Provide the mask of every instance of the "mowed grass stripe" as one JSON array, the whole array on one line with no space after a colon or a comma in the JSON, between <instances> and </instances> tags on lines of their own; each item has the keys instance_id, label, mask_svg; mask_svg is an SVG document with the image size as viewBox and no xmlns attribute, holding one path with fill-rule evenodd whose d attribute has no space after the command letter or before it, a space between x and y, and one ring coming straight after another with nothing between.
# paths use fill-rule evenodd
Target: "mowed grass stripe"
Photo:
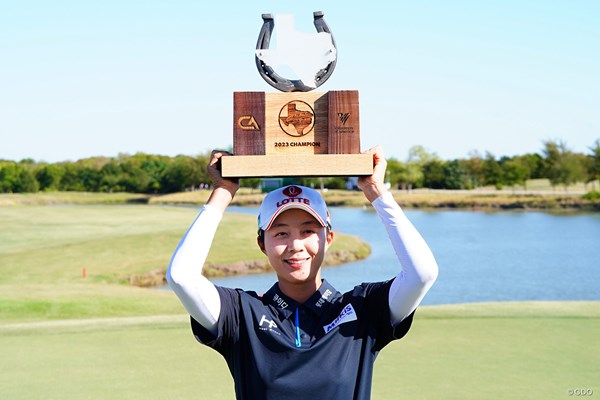
<instances>
[{"instance_id":1,"label":"mowed grass stripe","mask_svg":"<svg viewBox=\"0 0 600 400\"><path fill-rule=\"evenodd\" d=\"M115 283L131 274L142 274L157 269L166 269L172 254L181 238L198 214L198 208L165 207L140 205L136 206L89 206L48 206L12 207L0 209L0 284L11 283L21 284L25 283L80 282L84 267L90 280ZM226 213L216 235L207 262L214 264L227 264L250 260L265 260L256 243L256 216L242 214ZM338 234L331 251L342 248L352 249L360 247L361 242L357 238L342 234Z\"/></svg>"},{"instance_id":2,"label":"mowed grass stripe","mask_svg":"<svg viewBox=\"0 0 600 400\"><path fill-rule=\"evenodd\" d=\"M165 271L178 243L198 214L199 207L172 207L139 205L111 206L84 205L80 206L20 206L0 208L0 322L13 322L22 321L145 315L180 312L176 299L157 290L132 287L127 284L131 275L143 275L155 270ZM263 260L267 258L260 251L256 243L256 216L242 214L226 213L218 230L206 262L214 264L226 264L249 260ZM360 248L361 241L353 236L338 234L331 250Z\"/></svg>"},{"instance_id":3,"label":"mowed grass stripe","mask_svg":"<svg viewBox=\"0 0 600 400\"><path fill-rule=\"evenodd\" d=\"M420 306L417 312L420 320L442 320L459 319L463 320L504 319L518 319L522 318L535 319L600 319L600 302L590 301L529 301L522 302L476 303L454 304L431 306ZM0 326L0 334L35 332L39 328L44 328L44 333L64 332L65 329L71 329L77 332L92 330L102 330L119 329L125 327L153 325L158 327L165 323L182 322L189 323L189 315L176 312L164 315L156 314L145 316L106 317L102 318L87 318L6 323ZM85 293L84 287L80 287L79 291L73 290L76 286L69 286L69 290L65 291L62 295L71 296ZM176 297L169 291L152 291L152 296L157 295L163 299ZM34 289L43 295L43 290L39 286ZM111 289L105 293L111 295L116 293ZM135 289L142 293L149 293L142 289Z\"/></svg>"},{"instance_id":4,"label":"mowed grass stripe","mask_svg":"<svg viewBox=\"0 0 600 400\"><path fill-rule=\"evenodd\" d=\"M80 280L84 266L90 279L97 277L111 281L123 275L147 272L157 268L166 269L177 244L198 213L196 208L187 208L146 206L91 206L39 207L33 206L2 209L4 218L0 219L0 243L4 243L0 248L0 283L51 282L75 282ZM208 261L214 263L224 263L242 260L245 255L251 258L264 258L255 243L256 230L254 217L240 214L227 214L217 234L215 250L211 251Z\"/></svg>"},{"instance_id":5,"label":"mowed grass stripe","mask_svg":"<svg viewBox=\"0 0 600 400\"><path fill-rule=\"evenodd\" d=\"M600 322L598 318L567 319L546 317L540 318L500 318L485 318L417 319L406 341L392 344L389 351L383 351L377 361L374 382L374 391L379 399L411 398L425 399L558 399L567 397L568 388L588 387L598 389L598 373L600 366L600 348L599 344Z\"/></svg>"},{"instance_id":6,"label":"mowed grass stripe","mask_svg":"<svg viewBox=\"0 0 600 400\"><path fill-rule=\"evenodd\" d=\"M0 208L0 252L5 253L15 252L100 239L117 235L132 235L159 232L175 229L184 229L192 221L197 210L185 208L142 206L67 205L65 206L52 206L4 207Z\"/></svg>"},{"instance_id":7,"label":"mowed grass stripe","mask_svg":"<svg viewBox=\"0 0 600 400\"><path fill-rule=\"evenodd\" d=\"M171 291L141 288L126 285L94 284L90 282L77 284L44 284L0 285L0 326L30 322L98 318L107 317L111 318L118 317L147 316L170 314L177 315L185 311Z\"/></svg>"},{"instance_id":8,"label":"mowed grass stripe","mask_svg":"<svg viewBox=\"0 0 600 400\"><path fill-rule=\"evenodd\" d=\"M514 399L565 398L569 388L584 387L596 388L600 356L600 318L584 316L598 312L600 303L548 303L533 306L532 318L510 317L511 313L520 316L530 303L458 305L449 307L422 307L418 312L412 329L403 340L394 342L382 351L376 363L373 388L373 399L415 398L422 399ZM190 399L233 399L233 384L225 363L217 353L196 343L192 336L186 316L181 314L173 319L169 316L158 317L93 320L73 326L38 326L36 330L0 334L0 343L5 361L0 366L0 390L4 397L14 399L49 398L72 399L160 399L167 398ZM465 319L454 315L444 318L451 309L465 313ZM575 318L565 318L563 311L573 309ZM487 308L486 317L477 317Z\"/></svg>"}]
</instances>

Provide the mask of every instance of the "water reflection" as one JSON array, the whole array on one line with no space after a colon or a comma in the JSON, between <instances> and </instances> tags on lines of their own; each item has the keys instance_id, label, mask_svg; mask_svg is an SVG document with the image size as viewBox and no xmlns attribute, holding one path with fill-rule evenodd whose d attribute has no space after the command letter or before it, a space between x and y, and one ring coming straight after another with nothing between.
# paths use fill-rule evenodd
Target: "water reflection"
<instances>
[{"instance_id":1,"label":"water reflection","mask_svg":"<svg viewBox=\"0 0 600 400\"><path fill-rule=\"evenodd\" d=\"M423 304L437 304L492 301L549 300L600 300L600 214L556 214L537 212L500 212L492 213L468 211L431 211L407 210L407 214L428 242L439 264L440 272L438 280L424 300ZM325 268L323 274L338 290L345 291L362 282L384 280L394 277L398 270L398 263L386 233L375 212L370 209L332 207L330 211L335 230L359 236L372 246L373 253L368 259L342 266ZM264 292L276 281L273 274L213 279L216 284ZM256 214L257 208L232 207L229 211Z\"/></svg>"}]
</instances>

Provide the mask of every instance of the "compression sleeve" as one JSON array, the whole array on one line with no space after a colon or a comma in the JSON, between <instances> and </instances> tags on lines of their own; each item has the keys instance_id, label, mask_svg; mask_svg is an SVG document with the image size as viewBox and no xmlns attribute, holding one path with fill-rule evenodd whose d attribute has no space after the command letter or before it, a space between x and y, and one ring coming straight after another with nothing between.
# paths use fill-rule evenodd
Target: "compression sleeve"
<instances>
[{"instance_id":1,"label":"compression sleeve","mask_svg":"<svg viewBox=\"0 0 600 400\"><path fill-rule=\"evenodd\" d=\"M172 257L166 276L169 285L178 297L191 317L212 333L216 334L221 305L220 298L215 286L207 278L202 275L202 270L218 226L222 218L221 210L209 205L205 205L178 245Z\"/></svg>"},{"instance_id":2,"label":"compression sleeve","mask_svg":"<svg viewBox=\"0 0 600 400\"><path fill-rule=\"evenodd\" d=\"M401 266L401 271L392 283L389 294L389 304L392 323L395 326L412 313L417 307L438 276L438 268L437 263L428 245L417 230L409 220L394 199L390 192L386 192L372 203L384 225Z\"/></svg>"}]
</instances>

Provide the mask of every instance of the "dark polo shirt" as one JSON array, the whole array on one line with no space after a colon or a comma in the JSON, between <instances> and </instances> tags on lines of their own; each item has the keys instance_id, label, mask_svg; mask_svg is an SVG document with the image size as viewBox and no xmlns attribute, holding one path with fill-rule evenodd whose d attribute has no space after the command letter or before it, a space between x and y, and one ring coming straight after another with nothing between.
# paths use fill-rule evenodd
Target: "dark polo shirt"
<instances>
[{"instance_id":1,"label":"dark polo shirt","mask_svg":"<svg viewBox=\"0 0 600 400\"><path fill-rule=\"evenodd\" d=\"M225 358L234 379L237 398L250 400L275 399L295 400L320 399L342 400L347 399L370 399L373 365L379 351L391 341L403 337L410 328L414 312L395 328L391 325L388 301L388 295L391 281L378 283L364 283L343 294L335 290L326 280L319 289L305 304L300 304L284 295L276 284L261 297L254 292L217 287L222 302L216 338L192 318L192 330L198 341L213 348Z\"/></svg>"}]
</instances>

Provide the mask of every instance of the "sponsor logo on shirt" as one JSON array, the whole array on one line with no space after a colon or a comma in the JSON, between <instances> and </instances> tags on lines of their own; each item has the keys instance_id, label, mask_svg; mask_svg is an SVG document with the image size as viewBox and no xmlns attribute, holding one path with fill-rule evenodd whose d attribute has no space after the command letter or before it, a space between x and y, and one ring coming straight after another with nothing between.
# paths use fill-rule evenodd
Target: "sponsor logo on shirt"
<instances>
[{"instance_id":1,"label":"sponsor logo on shirt","mask_svg":"<svg viewBox=\"0 0 600 400\"><path fill-rule=\"evenodd\" d=\"M277 294L275 294L273 298L273 301L282 309L283 309L287 308L289 304L282 298Z\"/></svg>"},{"instance_id":2,"label":"sponsor logo on shirt","mask_svg":"<svg viewBox=\"0 0 600 400\"><path fill-rule=\"evenodd\" d=\"M332 293L328 288L322 295L320 299L317 301L316 306L320 308L327 300Z\"/></svg>"},{"instance_id":3,"label":"sponsor logo on shirt","mask_svg":"<svg viewBox=\"0 0 600 400\"><path fill-rule=\"evenodd\" d=\"M267 319L265 314L263 314L259 323L259 329L263 331L267 331L272 332L280 336L280 332L279 332L273 329L279 329L276 323L272 320Z\"/></svg>"},{"instance_id":4,"label":"sponsor logo on shirt","mask_svg":"<svg viewBox=\"0 0 600 400\"><path fill-rule=\"evenodd\" d=\"M276 323L272 320L267 319L266 316L267 315L262 315L261 319L259 323L259 326L262 327L266 324L268 329L278 328Z\"/></svg>"},{"instance_id":5,"label":"sponsor logo on shirt","mask_svg":"<svg viewBox=\"0 0 600 400\"><path fill-rule=\"evenodd\" d=\"M345 323L357 320L357 315L352 305L348 303L344 308L339 315L339 316L334 319L334 321L327 325L323 326L324 330L326 334L328 333L336 327L344 323Z\"/></svg>"}]
</instances>

